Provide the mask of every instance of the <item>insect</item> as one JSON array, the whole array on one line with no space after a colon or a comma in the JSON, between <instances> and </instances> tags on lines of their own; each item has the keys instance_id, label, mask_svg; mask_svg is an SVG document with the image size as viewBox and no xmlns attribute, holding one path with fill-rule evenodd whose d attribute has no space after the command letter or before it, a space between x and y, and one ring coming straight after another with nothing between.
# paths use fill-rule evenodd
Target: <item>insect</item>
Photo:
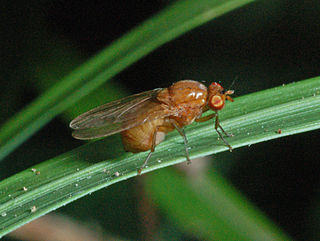
<instances>
[{"instance_id":1,"label":"insect","mask_svg":"<svg viewBox=\"0 0 320 241\"><path fill-rule=\"evenodd\" d=\"M213 82L208 88L200 82L191 80L182 80L173 84L167 88L160 88L144 92L102 105L82 114L71 121L70 126L74 130L72 134L74 138L83 140L92 139L109 136L120 132L125 151L136 153L150 150L145 161L138 171L139 175L147 163L158 144L163 141L167 133L176 129L182 137L184 141L186 156L188 163L191 163L187 146L188 142L183 130L183 127L190 124L195 121L202 122L215 118L215 129L220 137L231 152L232 148L223 136L220 130L227 136L231 136L222 127L219 122L218 111L222 109L225 105L225 100L234 101L229 95L233 94L234 90L225 90L220 84ZM202 118L202 113L210 109L215 112Z\"/></svg>"}]
</instances>

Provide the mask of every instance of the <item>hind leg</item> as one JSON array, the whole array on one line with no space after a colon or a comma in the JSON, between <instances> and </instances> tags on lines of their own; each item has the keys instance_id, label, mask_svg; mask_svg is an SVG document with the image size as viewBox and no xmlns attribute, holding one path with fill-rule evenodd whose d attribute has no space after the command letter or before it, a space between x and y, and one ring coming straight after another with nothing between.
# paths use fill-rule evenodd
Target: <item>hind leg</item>
<instances>
[{"instance_id":1,"label":"hind leg","mask_svg":"<svg viewBox=\"0 0 320 241\"><path fill-rule=\"evenodd\" d=\"M168 129L166 128L168 127L161 126L157 126L154 131L152 139L151 148L149 153L141 167L138 170L138 174L141 175L142 170L145 168L148 162L152 155L152 154L155 150L156 145L160 143L163 140L157 140L157 136L158 138L160 137L156 135L160 132L162 132L164 136L164 130Z\"/></svg>"}]
</instances>

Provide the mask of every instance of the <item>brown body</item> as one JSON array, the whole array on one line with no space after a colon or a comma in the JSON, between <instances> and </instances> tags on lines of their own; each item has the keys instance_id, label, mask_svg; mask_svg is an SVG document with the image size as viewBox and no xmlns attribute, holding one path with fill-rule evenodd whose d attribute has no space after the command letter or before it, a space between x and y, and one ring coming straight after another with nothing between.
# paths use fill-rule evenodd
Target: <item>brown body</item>
<instances>
[{"instance_id":1,"label":"brown body","mask_svg":"<svg viewBox=\"0 0 320 241\"><path fill-rule=\"evenodd\" d=\"M229 95L233 94L232 90L225 91L218 83L213 82L208 88L199 82L190 80L183 80L175 83L167 88L148 91L121 99L117 101L111 102L93 109L77 117L70 123L70 127L74 129L73 136L78 139L92 139L111 135L120 132L122 136L122 140L125 150L134 153L151 150L139 172L145 167L156 145L163 141L167 133L176 129L184 139L187 160L190 162L187 144L187 139L183 131L183 127L190 124L194 121L201 122L209 120L215 117L215 128L220 137L231 151L232 149L218 129L219 127L224 134L228 135L219 124L218 113L224 106L226 100L233 101ZM201 118L202 113L209 109L213 110L214 113Z\"/></svg>"},{"instance_id":2,"label":"brown body","mask_svg":"<svg viewBox=\"0 0 320 241\"><path fill-rule=\"evenodd\" d=\"M167 133L176 129L172 123L173 121L181 128L192 123L196 119L200 117L207 102L207 87L196 81L180 81L167 88L166 88L159 92L156 98L168 111L177 110L174 115L169 116L153 120L137 126L133 128L121 132L123 142L125 150L133 153L151 150L153 142L154 135L156 135L155 140L155 145L157 145L164 140L166 132ZM145 112L147 116L153 110L151 109ZM137 118L144 118L144 116L140 116Z\"/></svg>"}]
</instances>

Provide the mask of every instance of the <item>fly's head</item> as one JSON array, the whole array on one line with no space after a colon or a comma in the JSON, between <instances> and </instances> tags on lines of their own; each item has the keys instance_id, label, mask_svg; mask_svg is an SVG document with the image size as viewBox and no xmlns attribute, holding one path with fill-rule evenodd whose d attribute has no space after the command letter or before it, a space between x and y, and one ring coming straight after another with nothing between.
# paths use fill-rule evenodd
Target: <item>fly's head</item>
<instances>
[{"instance_id":1,"label":"fly's head","mask_svg":"<svg viewBox=\"0 0 320 241\"><path fill-rule=\"evenodd\" d=\"M232 102L233 102L233 100L230 96L235 92L232 90L224 90L224 89L219 83L215 82L214 82L209 86L208 91L209 92L208 99L208 107L212 110L216 111L220 110L224 107L226 99Z\"/></svg>"}]
</instances>

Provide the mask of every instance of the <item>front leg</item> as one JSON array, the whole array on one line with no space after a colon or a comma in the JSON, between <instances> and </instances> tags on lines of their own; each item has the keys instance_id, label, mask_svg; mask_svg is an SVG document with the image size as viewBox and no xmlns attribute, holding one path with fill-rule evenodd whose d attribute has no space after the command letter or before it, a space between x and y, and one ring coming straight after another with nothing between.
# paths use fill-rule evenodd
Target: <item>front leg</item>
<instances>
[{"instance_id":1,"label":"front leg","mask_svg":"<svg viewBox=\"0 0 320 241\"><path fill-rule=\"evenodd\" d=\"M194 120L197 122L204 122L209 120L217 116L217 113L215 113L202 117L200 117Z\"/></svg>"},{"instance_id":2,"label":"front leg","mask_svg":"<svg viewBox=\"0 0 320 241\"><path fill-rule=\"evenodd\" d=\"M225 139L221 133L218 129L219 127L225 135L230 137L234 135L230 134L228 134L222 127L220 124L219 119L217 111L216 113L214 113L204 117L201 117L195 120L197 122L204 122L209 120L215 117L215 129L218 134L223 141L228 148L229 146L229 151L232 152L232 148L231 146Z\"/></svg>"},{"instance_id":3,"label":"front leg","mask_svg":"<svg viewBox=\"0 0 320 241\"><path fill-rule=\"evenodd\" d=\"M221 133L218 129L219 126L220 128L223 132L225 135L230 136L234 136L232 135L227 133L222 127L219 122L218 114L216 114L215 127L215 129L218 134L223 141L228 148L229 146L229 151L232 152L232 148L230 144L226 141Z\"/></svg>"}]
</instances>

